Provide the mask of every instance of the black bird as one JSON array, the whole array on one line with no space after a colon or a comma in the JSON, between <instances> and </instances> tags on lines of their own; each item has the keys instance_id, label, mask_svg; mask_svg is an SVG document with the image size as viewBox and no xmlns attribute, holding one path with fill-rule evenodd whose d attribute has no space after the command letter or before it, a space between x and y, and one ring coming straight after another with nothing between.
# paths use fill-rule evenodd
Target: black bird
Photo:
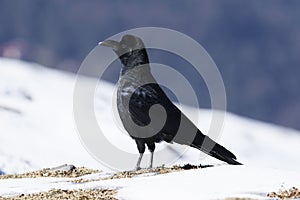
<instances>
[{"instance_id":1,"label":"black bird","mask_svg":"<svg viewBox=\"0 0 300 200\"><path fill-rule=\"evenodd\" d=\"M213 157L230 164L237 165L242 164L236 161L236 156L225 148L215 142L207 136L202 133L171 101L156 81L151 73L147 52L143 42L139 37L131 35L124 35L120 42L112 40L106 40L98 44L104 46L111 47L123 64L118 82L117 99L117 106L120 117L124 127L129 134L136 142L140 155L136 165L136 169L140 169L140 164L146 145L151 153L150 168L152 167L153 161L153 156L155 148L155 143L163 141L170 143L171 142L187 145L198 149Z\"/></svg>"}]
</instances>

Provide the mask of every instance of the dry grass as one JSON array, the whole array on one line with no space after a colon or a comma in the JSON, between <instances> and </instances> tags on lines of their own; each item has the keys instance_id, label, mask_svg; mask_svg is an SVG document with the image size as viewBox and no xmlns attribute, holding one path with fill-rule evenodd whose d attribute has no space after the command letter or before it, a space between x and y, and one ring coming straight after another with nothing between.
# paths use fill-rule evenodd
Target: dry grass
<instances>
[{"instance_id":1,"label":"dry grass","mask_svg":"<svg viewBox=\"0 0 300 200\"><path fill-rule=\"evenodd\" d=\"M86 200L90 199L97 200L118 200L114 197L117 191L113 190L103 189L89 189L69 190L53 189L49 191L48 191L30 194L22 194L18 196L8 197L0 197L0 200L32 200L47 199L52 200L63 199Z\"/></svg>"},{"instance_id":2,"label":"dry grass","mask_svg":"<svg viewBox=\"0 0 300 200\"><path fill-rule=\"evenodd\" d=\"M74 178L89 174L101 172L99 170L87 169L89 168L81 167L77 168L74 166L68 169L64 169L62 168L67 166L69 165L64 165L56 168L46 168L41 170L29 172L21 174L12 174L2 175L1 174L0 179L24 178L28 178L47 177L54 177L58 178L59 177Z\"/></svg>"},{"instance_id":3,"label":"dry grass","mask_svg":"<svg viewBox=\"0 0 300 200\"><path fill-rule=\"evenodd\" d=\"M268 198L269 197L280 199L295 199L300 198L300 190L298 188L294 187L291 188L287 190L280 190L277 192L272 192L267 194Z\"/></svg>"},{"instance_id":4,"label":"dry grass","mask_svg":"<svg viewBox=\"0 0 300 200\"><path fill-rule=\"evenodd\" d=\"M142 169L135 171L126 171L118 172L108 177L96 179L81 179L83 178L73 180L72 182L79 183L89 182L96 181L106 180L113 179L130 178L145 174L154 174L156 175L163 174L180 171L194 169L198 169L202 168L211 167L211 165L193 165L187 164L183 166L177 166L177 165L170 167L164 167L164 166L148 169Z\"/></svg>"},{"instance_id":5,"label":"dry grass","mask_svg":"<svg viewBox=\"0 0 300 200\"><path fill-rule=\"evenodd\" d=\"M149 173L160 174L164 174L172 172L182 171L183 170L198 169L208 167L210 166L194 165L187 164L183 166L177 166L177 165L170 167L165 167L163 166L155 168L146 169L142 169L135 171L125 171L116 173L112 176L106 179L111 179L128 178L132 178L132 177L140 175Z\"/></svg>"}]
</instances>

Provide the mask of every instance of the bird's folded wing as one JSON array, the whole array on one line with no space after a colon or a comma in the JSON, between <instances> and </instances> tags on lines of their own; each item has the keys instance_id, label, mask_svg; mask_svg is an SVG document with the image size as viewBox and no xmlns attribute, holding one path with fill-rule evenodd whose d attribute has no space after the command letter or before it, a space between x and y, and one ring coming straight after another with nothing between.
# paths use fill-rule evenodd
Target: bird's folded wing
<instances>
[{"instance_id":1,"label":"bird's folded wing","mask_svg":"<svg viewBox=\"0 0 300 200\"><path fill-rule=\"evenodd\" d=\"M149 113L150 108L155 105L158 104L162 106L161 108L166 110L164 111L169 114L167 115L172 115L173 111L175 113L173 114L180 112L176 106L169 100L167 96L158 84L152 83L151 84L147 84L140 87L135 90L130 99L129 104L129 109L131 116L132 119L137 125L142 126L148 126L151 121L151 119ZM154 114L153 118L162 119L163 117L164 116L160 116L161 112L157 112L157 117L154 112ZM161 130L157 130L155 131L159 131Z\"/></svg>"}]
</instances>

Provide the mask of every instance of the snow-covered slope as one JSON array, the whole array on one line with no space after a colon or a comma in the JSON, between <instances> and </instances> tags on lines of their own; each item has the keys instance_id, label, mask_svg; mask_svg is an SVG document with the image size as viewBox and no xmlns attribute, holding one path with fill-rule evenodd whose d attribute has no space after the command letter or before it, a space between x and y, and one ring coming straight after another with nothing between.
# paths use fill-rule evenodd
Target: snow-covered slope
<instances>
[{"instance_id":1,"label":"snow-covered slope","mask_svg":"<svg viewBox=\"0 0 300 200\"><path fill-rule=\"evenodd\" d=\"M300 148L300 135L298 131L245 118L227 112L223 131L219 142L235 153L239 160L246 165L240 166L217 166L208 168L177 172L161 175L148 175L131 178L124 178L109 180L98 180L81 183L71 182L72 178L44 178L6 179L0 180L0 196L10 196L50 190L54 188L59 189L109 188L117 190L116 198L123 199L218 199L230 197L248 197L260 199L266 199L266 193L281 189L287 189L294 186L299 188ZM15 173L60 165L66 163L93 168L104 169L103 172L80 177L84 179L97 179L111 173L91 156L82 145L76 131L73 113L73 93L75 81L75 75L48 69L35 64L0 58L0 173ZM114 90L114 86L105 82L101 82L101 91L97 90L95 97L95 110L98 121L110 134L106 136L109 141L125 151L137 153L135 144L129 136L123 134L115 124L112 114L112 97ZM207 157L202 161L200 152L191 148L175 163L189 163L196 164L221 163L217 160ZM211 110L198 110L194 108L184 107L187 115L191 116L199 111L199 127L205 132L209 129L212 114ZM158 146L158 150L165 148L171 152L179 150L181 146L174 144L170 145L162 144ZM88 86L93 79L89 78L82 78ZM136 160L128 161L133 168ZM162 158L155 157L155 164Z\"/></svg>"},{"instance_id":2,"label":"snow-covered slope","mask_svg":"<svg viewBox=\"0 0 300 200\"><path fill-rule=\"evenodd\" d=\"M0 171L7 173L13 173L54 166L67 163L95 168L105 168L96 161L83 147L77 134L73 116L73 92L75 80L75 75L45 68L39 65L35 64L1 58L0 63ZM285 169L300 169L300 135L298 131L245 118L227 112L223 132L219 142L235 153L238 158L242 163L256 167L267 167ZM112 134L107 138L124 150L137 153L135 143L115 126L111 115L111 101L111 97L114 91L114 86L105 82L100 83L106 92L96 92L95 105L99 120L105 122L104 128L109 129ZM199 151L190 148L176 163L190 162L195 164L204 163L221 163L216 160L209 158L200 161ZM204 132L208 129L211 116L211 110L197 110L193 108L186 107L187 113L200 112L199 126ZM166 148L165 143L158 148ZM131 160L132 164L133 167L136 160ZM172 144L173 151L177 146Z\"/></svg>"}]
</instances>

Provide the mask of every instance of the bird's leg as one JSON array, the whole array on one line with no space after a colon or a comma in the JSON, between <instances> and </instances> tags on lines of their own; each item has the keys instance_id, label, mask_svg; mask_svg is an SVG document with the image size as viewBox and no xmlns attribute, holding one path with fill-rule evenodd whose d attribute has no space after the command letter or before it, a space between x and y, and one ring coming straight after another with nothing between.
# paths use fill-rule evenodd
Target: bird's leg
<instances>
[{"instance_id":1,"label":"bird's leg","mask_svg":"<svg viewBox=\"0 0 300 200\"><path fill-rule=\"evenodd\" d=\"M141 169L140 166L143 155L145 151L145 144L143 140L138 139L134 140L136 141L137 147L140 154L140 155L137 162L135 170L137 170Z\"/></svg>"},{"instance_id":2,"label":"bird's leg","mask_svg":"<svg viewBox=\"0 0 300 200\"><path fill-rule=\"evenodd\" d=\"M148 142L147 145L150 152L150 163L148 168L150 168L151 169L153 165L153 159L155 148L155 143L153 142Z\"/></svg>"},{"instance_id":3,"label":"bird's leg","mask_svg":"<svg viewBox=\"0 0 300 200\"><path fill-rule=\"evenodd\" d=\"M137 162L135 169L136 171L140 169L141 169L140 164L143 156L143 152L142 154L141 152Z\"/></svg>"},{"instance_id":4,"label":"bird's leg","mask_svg":"<svg viewBox=\"0 0 300 200\"><path fill-rule=\"evenodd\" d=\"M150 152L150 163L148 168L151 169L153 166L153 160L154 152Z\"/></svg>"}]
</instances>

